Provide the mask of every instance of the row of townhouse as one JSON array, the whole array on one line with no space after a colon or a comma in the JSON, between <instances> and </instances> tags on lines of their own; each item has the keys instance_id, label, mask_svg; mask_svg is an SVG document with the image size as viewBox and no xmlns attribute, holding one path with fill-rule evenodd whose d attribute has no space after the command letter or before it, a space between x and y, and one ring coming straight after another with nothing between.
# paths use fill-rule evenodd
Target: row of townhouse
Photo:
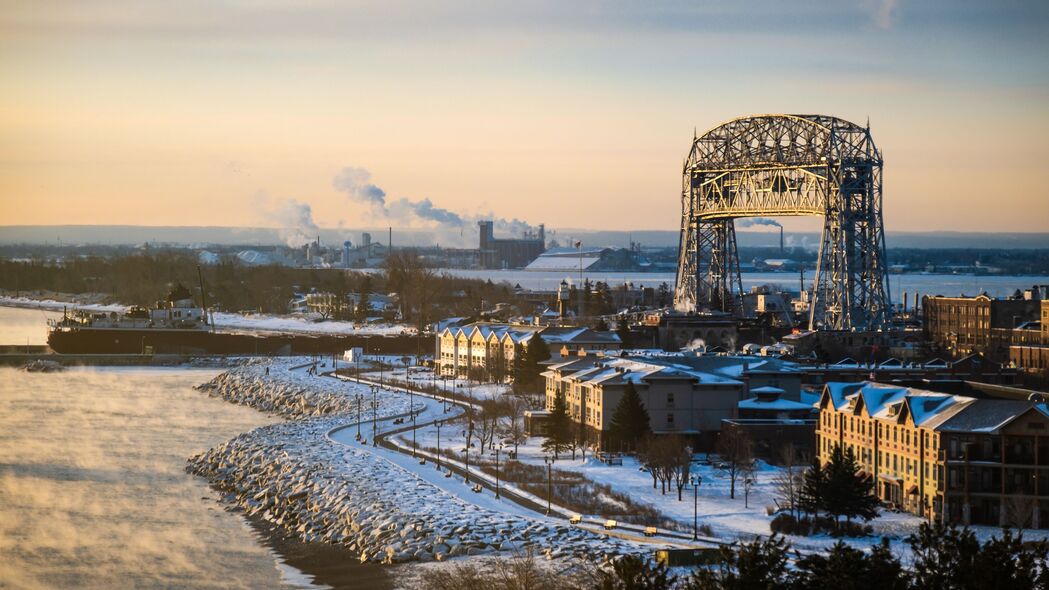
<instances>
[{"instance_id":1,"label":"row of townhouse","mask_svg":"<svg viewBox=\"0 0 1049 590\"><path fill-rule=\"evenodd\" d=\"M455 378L471 377L478 372L495 381L511 381L516 360L523 355L530 340L537 336L545 342L553 359L598 351L603 352L621 349L621 341L618 335L612 332L599 332L586 327L548 327L487 322L475 322L464 325L447 325L439 330L436 337L436 357L440 375Z\"/></svg>"},{"instance_id":2,"label":"row of townhouse","mask_svg":"<svg viewBox=\"0 0 1049 590\"><path fill-rule=\"evenodd\" d=\"M963 524L1001 525L1022 523L1035 528L1049 524L1049 419L1049 408L1040 400L983 399L867 382L863 383L827 383L818 404L817 447L820 461L826 463L837 444L852 450L865 473L873 479L875 495L884 502L928 519Z\"/></svg>"}]
</instances>

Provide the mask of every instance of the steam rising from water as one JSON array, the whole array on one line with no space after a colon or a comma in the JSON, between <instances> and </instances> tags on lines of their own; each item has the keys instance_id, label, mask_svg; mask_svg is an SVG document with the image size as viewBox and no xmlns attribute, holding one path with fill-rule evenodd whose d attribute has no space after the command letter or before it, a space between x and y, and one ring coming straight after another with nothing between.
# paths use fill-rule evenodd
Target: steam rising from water
<instances>
[{"instance_id":1,"label":"steam rising from water","mask_svg":"<svg viewBox=\"0 0 1049 590\"><path fill-rule=\"evenodd\" d=\"M241 519L221 509L205 483L183 472L187 457L270 420L253 410L231 406L189 388L212 377L215 371L146 369L74 370L56 374L29 374L8 368L0 369L0 586L18 588L57 587L216 587L274 588L282 586L273 556L257 543Z\"/></svg>"}]
</instances>

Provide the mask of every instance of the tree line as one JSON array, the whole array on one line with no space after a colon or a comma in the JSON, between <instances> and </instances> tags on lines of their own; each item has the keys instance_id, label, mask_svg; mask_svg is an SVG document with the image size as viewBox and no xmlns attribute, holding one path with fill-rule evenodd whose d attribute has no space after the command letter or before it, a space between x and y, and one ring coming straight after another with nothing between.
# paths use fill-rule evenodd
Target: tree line
<instances>
[{"instance_id":1,"label":"tree line","mask_svg":"<svg viewBox=\"0 0 1049 590\"><path fill-rule=\"evenodd\" d=\"M247 265L232 256L223 257L215 264L201 265L194 252L177 249L150 249L132 253L107 256L69 256L58 262L46 259L0 259L0 288L14 295L22 295L32 291L46 291L75 295L105 293L108 302L149 306L164 298L174 284L184 284L199 297L197 267L201 269L206 286L209 307L223 311L250 311L285 314L295 293L330 292L342 297L349 293L396 293L404 320L419 325L447 316L477 317L484 306L517 301L509 285L439 274L428 267L413 250L395 251L380 273L371 274L343 269L314 269L275 265ZM362 315L356 309L346 308L340 320Z\"/></svg>"}]
</instances>

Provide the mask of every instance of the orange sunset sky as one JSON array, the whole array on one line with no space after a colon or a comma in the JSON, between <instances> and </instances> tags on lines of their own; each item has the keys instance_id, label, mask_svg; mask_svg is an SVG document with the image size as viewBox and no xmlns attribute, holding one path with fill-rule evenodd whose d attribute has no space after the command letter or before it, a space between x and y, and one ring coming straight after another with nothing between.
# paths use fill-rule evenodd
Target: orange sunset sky
<instances>
[{"instance_id":1,"label":"orange sunset sky","mask_svg":"<svg viewBox=\"0 0 1049 590\"><path fill-rule=\"evenodd\" d=\"M694 134L736 116L758 113L823 113L870 125L883 154L886 227L891 231L1049 231L1049 10L1047 2L906 1L808 2L420 2L145 1L4 2L0 22L0 224L104 224L281 226L281 201L306 202L320 227L383 225L382 213L339 190L332 181L345 167L363 168L390 199L430 199L436 206L467 215L483 212L559 227L674 230L678 225L681 162ZM809 220L787 220L787 229L810 227Z\"/></svg>"}]
</instances>

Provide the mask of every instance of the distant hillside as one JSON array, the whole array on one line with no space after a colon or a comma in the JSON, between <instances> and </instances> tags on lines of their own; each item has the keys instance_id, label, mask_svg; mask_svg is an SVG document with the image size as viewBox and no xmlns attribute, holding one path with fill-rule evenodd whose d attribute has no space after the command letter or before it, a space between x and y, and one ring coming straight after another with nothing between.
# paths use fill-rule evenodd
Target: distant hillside
<instances>
[{"instance_id":1,"label":"distant hillside","mask_svg":"<svg viewBox=\"0 0 1049 590\"><path fill-rule=\"evenodd\" d=\"M279 230L272 228L243 228L212 226L197 227L169 226L37 225L33 226L0 226L0 244L28 243L33 244L138 244L149 242L168 244L226 244L267 245L284 243ZM1030 248L1049 248L1049 233L987 233L946 232L887 232L887 247L892 248L979 248L983 249ZM570 238L584 241L587 245L625 247L632 240L648 247L677 247L679 238L677 230L601 231L571 229L567 230L548 230L548 237L562 241L565 246ZM326 244L339 244L348 239L355 243L361 242L361 232L370 232L373 241L387 243L388 228L328 229L319 231L320 240ZM435 233L427 230L393 228L394 246L432 246L435 241ZM779 244L779 233L765 231L737 231L740 246L775 246ZM785 232L787 246L799 246L814 249L818 247L820 235L814 232Z\"/></svg>"}]
</instances>

